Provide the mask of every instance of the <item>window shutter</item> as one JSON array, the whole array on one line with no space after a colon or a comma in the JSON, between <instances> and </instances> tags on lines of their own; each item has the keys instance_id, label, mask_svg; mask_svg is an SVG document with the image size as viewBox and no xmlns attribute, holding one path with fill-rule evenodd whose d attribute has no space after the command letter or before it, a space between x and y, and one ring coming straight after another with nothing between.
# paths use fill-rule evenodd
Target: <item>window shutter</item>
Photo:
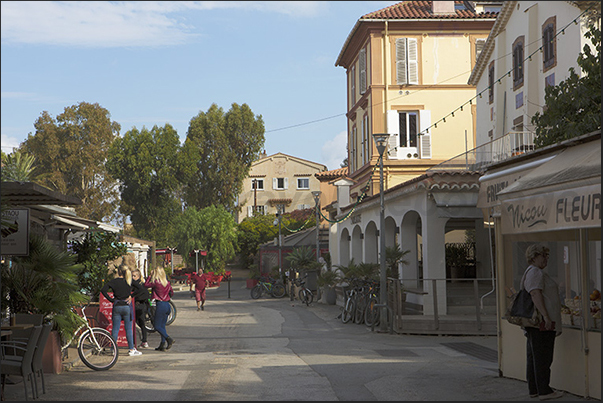
<instances>
[{"instance_id":1,"label":"window shutter","mask_svg":"<svg viewBox=\"0 0 603 403\"><path fill-rule=\"evenodd\" d=\"M418 84L418 47L417 40L413 38L408 38L408 44L407 42L408 50L408 84Z\"/></svg>"},{"instance_id":2,"label":"window shutter","mask_svg":"<svg viewBox=\"0 0 603 403\"><path fill-rule=\"evenodd\" d=\"M398 111L391 110L387 112L387 131L390 135L389 140L388 152L390 157L398 155L395 149L399 146L399 132L398 115Z\"/></svg>"},{"instance_id":3,"label":"window shutter","mask_svg":"<svg viewBox=\"0 0 603 403\"><path fill-rule=\"evenodd\" d=\"M351 81L350 95L351 103L350 107L351 107L355 104L356 100L356 73L355 66L352 66L350 75Z\"/></svg>"},{"instance_id":4,"label":"window shutter","mask_svg":"<svg viewBox=\"0 0 603 403\"><path fill-rule=\"evenodd\" d=\"M421 133L423 133L420 137L420 157L423 159L432 159L431 142L431 134L426 132L426 130L431 124L431 115L430 110L420 110L419 113L420 125L420 129Z\"/></svg>"},{"instance_id":5,"label":"window shutter","mask_svg":"<svg viewBox=\"0 0 603 403\"><path fill-rule=\"evenodd\" d=\"M479 57L482 51L485 44L485 39L476 39L475 45L476 47L476 53L475 58L476 56L476 62Z\"/></svg>"},{"instance_id":6,"label":"window shutter","mask_svg":"<svg viewBox=\"0 0 603 403\"><path fill-rule=\"evenodd\" d=\"M284 179L284 189L288 189L288 179L286 176Z\"/></svg>"},{"instance_id":7,"label":"window shutter","mask_svg":"<svg viewBox=\"0 0 603 403\"><path fill-rule=\"evenodd\" d=\"M360 50L359 57L359 76L360 94L364 94L366 91L367 87L367 83L366 60L366 49L364 48Z\"/></svg>"},{"instance_id":8,"label":"window shutter","mask_svg":"<svg viewBox=\"0 0 603 403\"><path fill-rule=\"evenodd\" d=\"M248 207L247 205L247 213L248 217L252 217L253 215L253 206L249 205Z\"/></svg>"},{"instance_id":9,"label":"window shutter","mask_svg":"<svg viewBox=\"0 0 603 403\"><path fill-rule=\"evenodd\" d=\"M406 55L406 38L400 38L396 40L396 66L397 80L397 84L404 85L408 83L407 81L406 68L407 70Z\"/></svg>"},{"instance_id":10,"label":"window shutter","mask_svg":"<svg viewBox=\"0 0 603 403\"><path fill-rule=\"evenodd\" d=\"M273 189L277 189L278 185L277 178L273 178Z\"/></svg>"}]
</instances>

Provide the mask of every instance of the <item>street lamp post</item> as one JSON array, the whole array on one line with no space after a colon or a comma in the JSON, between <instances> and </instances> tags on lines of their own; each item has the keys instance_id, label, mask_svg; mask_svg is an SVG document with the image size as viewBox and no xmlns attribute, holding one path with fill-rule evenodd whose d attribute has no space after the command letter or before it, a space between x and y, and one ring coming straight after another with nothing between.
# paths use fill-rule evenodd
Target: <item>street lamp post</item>
<instances>
[{"instance_id":1,"label":"street lamp post","mask_svg":"<svg viewBox=\"0 0 603 403\"><path fill-rule=\"evenodd\" d=\"M282 206L280 203L278 206L277 204L279 233L278 239L278 243L279 249L278 255L279 273L282 279L282 237L281 232L282 210Z\"/></svg>"},{"instance_id":2,"label":"street lamp post","mask_svg":"<svg viewBox=\"0 0 603 403\"><path fill-rule=\"evenodd\" d=\"M254 211L253 209L254 215L257 210L257 179L253 179L252 182L254 193Z\"/></svg>"},{"instance_id":3,"label":"street lamp post","mask_svg":"<svg viewBox=\"0 0 603 403\"><path fill-rule=\"evenodd\" d=\"M380 226L379 230L380 250L380 304L382 304L380 319L380 327L382 332L386 332L388 327L387 318L388 320L386 307L387 303L387 289L385 255L386 254L385 239L385 235L384 231L385 227L384 185L383 170L383 155L387 147L389 134L385 133L376 133L372 135L379 155L380 165Z\"/></svg>"},{"instance_id":4,"label":"street lamp post","mask_svg":"<svg viewBox=\"0 0 603 403\"><path fill-rule=\"evenodd\" d=\"M319 260L320 256L319 235L319 207L321 191L313 191L312 194L314 198L315 204L316 226L316 255L317 261Z\"/></svg>"}]
</instances>

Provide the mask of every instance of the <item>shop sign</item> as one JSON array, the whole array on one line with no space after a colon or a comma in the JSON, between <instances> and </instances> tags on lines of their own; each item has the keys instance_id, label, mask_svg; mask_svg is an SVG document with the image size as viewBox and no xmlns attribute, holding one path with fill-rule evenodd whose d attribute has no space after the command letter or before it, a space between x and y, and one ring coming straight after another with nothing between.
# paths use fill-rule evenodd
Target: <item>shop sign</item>
<instances>
[{"instance_id":1,"label":"shop sign","mask_svg":"<svg viewBox=\"0 0 603 403\"><path fill-rule=\"evenodd\" d=\"M27 256L29 253L29 209L25 208L20 208L18 209L8 209L2 212L1 219L1 251L2 255L13 256Z\"/></svg>"},{"instance_id":2,"label":"shop sign","mask_svg":"<svg viewBox=\"0 0 603 403\"><path fill-rule=\"evenodd\" d=\"M489 180L485 180L480 183L480 189L478 194L477 207L480 208L487 208L501 205L497 194L514 183L530 170L524 170L518 171Z\"/></svg>"},{"instance_id":3,"label":"shop sign","mask_svg":"<svg viewBox=\"0 0 603 403\"><path fill-rule=\"evenodd\" d=\"M526 197L502 201L501 213L501 228L503 234L509 234L535 232L579 228L601 227L601 188L600 184Z\"/></svg>"}]
</instances>

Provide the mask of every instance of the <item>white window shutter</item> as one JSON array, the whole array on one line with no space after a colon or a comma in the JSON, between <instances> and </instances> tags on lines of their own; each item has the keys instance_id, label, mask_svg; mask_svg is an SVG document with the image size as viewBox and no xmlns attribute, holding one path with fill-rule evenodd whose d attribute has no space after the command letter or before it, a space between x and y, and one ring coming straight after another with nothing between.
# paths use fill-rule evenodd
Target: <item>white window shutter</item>
<instances>
[{"instance_id":1,"label":"white window shutter","mask_svg":"<svg viewBox=\"0 0 603 403\"><path fill-rule=\"evenodd\" d=\"M484 46L486 41L485 39L476 39L475 45L476 47L476 56L475 54L476 62L479 57Z\"/></svg>"},{"instance_id":2,"label":"white window shutter","mask_svg":"<svg viewBox=\"0 0 603 403\"><path fill-rule=\"evenodd\" d=\"M360 94L364 94L366 92L367 86L366 56L366 48L364 48L360 50L359 57L359 76Z\"/></svg>"},{"instance_id":3,"label":"white window shutter","mask_svg":"<svg viewBox=\"0 0 603 403\"><path fill-rule=\"evenodd\" d=\"M278 181L277 178L273 178L273 189L277 189L278 185Z\"/></svg>"},{"instance_id":4,"label":"white window shutter","mask_svg":"<svg viewBox=\"0 0 603 403\"><path fill-rule=\"evenodd\" d=\"M406 71L407 69L406 54L406 38L397 38L396 41L396 64L397 80L397 84L402 85L408 84Z\"/></svg>"},{"instance_id":5,"label":"white window shutter","mask_svg":"<svg viewBox=\"0 0 603 403\"><path fill-rule=\"evenodd\" d=\"M284 179L284 189L288 189L288 179L286 176Z\"/></svg>"},{"instance_id":6,"label":"white window shutter","mask_svg":"<svg viewBox=\"0 0 603 403\"><path fill-rule=\"evenodd\" d=\"M248 217L252 217L253 215L253 206L249 205L248 207L247 205L247 213Z\"/></svg>"},{"instance_id":7,"label":"white window shutter","mask_svg":"<svg viewBox=\"0 0 603 403\"><path fill-rule=\"evenodd\" d=\"M432 159L431 144L431 133L427 133L427 129L431 126L431 110L419 110L420 127L420 131L422 134L420 137L420 155L422 159Z\"/></svg>"},{"instance_id":8,"label":"white window shutter","mask_svg":"<svg viewBox=\"0 0 603 403\"><path fill-rule=\"evenodd\" d=\"M409 84L418 84L418 46L417 39L412 38L408 38L408 77Z\"/></svg>"},{"instance_id":9,"label":"white window shutter","mask_svg":"<svg viewBox=\"0 0 603 403\"><path fill-rule=\"evenodd\" d=\"M390 135L389 140L389 145L388 152L390 152L390 157L398 155L394 149L400 145L399 136L399 115L398 111L392 110L387 111L387 131Z\"/></svg>"}]
</instances>

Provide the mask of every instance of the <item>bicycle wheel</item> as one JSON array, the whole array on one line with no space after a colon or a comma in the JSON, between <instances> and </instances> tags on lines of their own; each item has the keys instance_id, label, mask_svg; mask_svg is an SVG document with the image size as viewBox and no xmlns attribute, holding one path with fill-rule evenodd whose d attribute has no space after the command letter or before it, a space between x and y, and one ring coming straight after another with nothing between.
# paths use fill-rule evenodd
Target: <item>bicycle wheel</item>
<instances>
[{"instance_id":1,"label":"bicycle wheel","mask_svg":"<svg viewBox=\"0 0 603 403\"><path fill-rule=\"evenodd\" d=\"M352 298L348 298L344 307L341 317L343 323L348 323L352 318L353 314L355 310L355 304Z\"/></svg>"},{"instance_id":2,"label":"bicycle wheel","mask_svg":"<svg viewBox=\"0 0 603 403\"><path fill-rule=\"evenodd\" d=\"M151 333L157 331L154 327L154 320L155 308L151 307L147 313L145 315L145 328L148 330L146 331Z\"/></svg>"},{"instance_id":3,"label":"bicycle wheel","mask_svg":"<svg viewBox=\"0 0 603 403\"><path fill-rule=\"evenodd\" d=\"M314 296L313 295L312 291L306 288L305 291L305 302L308 307L313 301Z\"/></svg>"},{"instance_id":4,"label":"bicycle wheel","mask_svg":"<svg viewBox=\"0 0 603 403\"><path fill-rule=\"evenodd\" d=\"M371 297L365 309L365 314L364 321L366 326L369 327L375 326L379 324L379 314L380 308L375 307L378 303L378 299Z\"/></svg>"},{"instance_id":5,"label":"bicycle wheel","mask_svg":"<svg viewBox=\"0 0 603 403\"><path fill-rule=\"evenodd\" d=\"M285 296L286 291L284 285L280 284L281 283L277 283L272 286L272 291L271 293L273 297L277 298L281 298Z\"/></svg>"},{"instance_id":6,"label":"bicycle wheel","mask_svg":"<svg viewBox=\"0 0 603 403\"><path fill-rule=\"evenodd\" d=\"M177 311L176 307L172 300L171 300L169 301L168 301L170 305L170 313L168 316L167 323L166 321L166 326L169 325L174 322L175 318L176 320Z\"/></svg>"},{"instance_id":7,"label":"bicycle wheel","mask_svg":"<svg viewBox=\"0 0 603 403\"><path fill-rule=\"evenodd\" d=\"M356 304L356 308L354 312L354 323L361 324L364 322L365 311L366 303L365 297L360 297L357 302Z\"/></svg>"},{"instance_id":8,"label":"bicycle wheel","mask_svg":"<svg viewBox=\"0 0 603 403\"><path fill-rule=\"evenodd\" d=\"M251 298L255 299L259 299L261 297L262 293L262 289L260 285L258 284L251 289Z\"/></svg>"},{"instance_id":9,"label":"bicycle wheel","mask_svg":"<svg viewBox=\"0 0 603 403\"><path fill-rule=\"evenodd\" d=\"M298 292L298 295L300 302L305 303L306 303L306 298L307 298L305 290L305 288L301 288Z\"/></svg>"},{"instance_id":10,"label":"bicycle wheel","mask_svg":"<svg viewBox=\"0 0 603 403\"><path fill-rule=\"evenodd\" d=\"M119 354L118 345L107 330L100 328L93 328L86 331L82 336L78 344L78 354L82 362L88 367L96 371L107 370L113 367L117 361Z\"/></svg>"}]
</instances>

